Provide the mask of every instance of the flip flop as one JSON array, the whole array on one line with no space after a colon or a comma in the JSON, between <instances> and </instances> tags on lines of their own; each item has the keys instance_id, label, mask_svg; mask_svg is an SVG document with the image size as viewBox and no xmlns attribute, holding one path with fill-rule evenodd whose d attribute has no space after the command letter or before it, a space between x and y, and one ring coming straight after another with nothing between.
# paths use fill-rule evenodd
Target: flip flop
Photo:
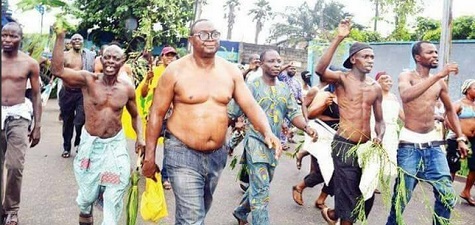
<instances>
[{"instance_id":1,"label":"flip flop","mask_svg":"<svg viewBox=\"0 0 475 225\"><path fill-rule=\"evenodd\" d=\"M296 186L293 186L292 189L292 195L293 199L298 205L302 206L303 204L302 191L299 191Z\"/></svg>"},{"instance_id":2,"label":"flip flop","mask_svg":"<svg viewBox=\"0 0 475 225\"><path fill-rule=\"evenodd\" d=\"M465 197L461 195L458 196L463 199L471 206L475 206L475 200L470 197Z\"/></svg>"},{"instance_id":3,"label":"flip flop","mask_svg":"<svg viewBox=\"0 0 475 225\"><path fill-rule=\"evenodd\" d=\"M330 225L336 225L337 221L333 220L329 217L328 212L329 208L327 207L328 208L324 208L321 212L322 216L326 222Z\"/></svg>"}]
</instances>

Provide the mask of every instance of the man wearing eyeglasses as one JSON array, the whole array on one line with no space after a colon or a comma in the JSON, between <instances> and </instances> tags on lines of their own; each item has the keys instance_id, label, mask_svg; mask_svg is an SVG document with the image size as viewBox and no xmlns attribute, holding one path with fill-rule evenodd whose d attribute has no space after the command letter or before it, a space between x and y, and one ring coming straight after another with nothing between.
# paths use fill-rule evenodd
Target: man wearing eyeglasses
<instances>
[{"instance_id":1,"label":"man wearing eyeglasses","mask_svg":"<svg viewBox=\"0 0 475 225\"><path fill-rule=\"evenodd\" d=\"M216 30L214 24L207 20L198 20L192 25L189 40L193 48L192 53L187 55L171 64L165 70L155 91L146 132L146 150L142 173L147 177L152 178L156 172L155 157L156 144L161 130L164 117L172 102L174 109L167 123L164 146L165 167L167 168L176 203L175 224L204 224L205 217L210 208L219 177L226 164L227 156L227 151L224 145L228 126L227 105L234 98L268 146L276 150L276 158L280 156L282 150L279 139L273 134L265 114L254 99L244 81L242 74L236 66L222 58L216 56L219 46L220 33Z\"/></svg>"}]
</instances>

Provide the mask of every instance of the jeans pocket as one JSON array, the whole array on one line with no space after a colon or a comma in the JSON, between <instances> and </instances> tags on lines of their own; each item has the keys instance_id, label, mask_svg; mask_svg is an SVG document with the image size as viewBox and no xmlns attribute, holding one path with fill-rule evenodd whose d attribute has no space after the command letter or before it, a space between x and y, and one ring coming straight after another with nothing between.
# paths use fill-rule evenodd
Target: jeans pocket
<instances>
[{"instance_id":1,"label":"jeans pocket","mask_svg":"<svg viewBox=\"0 0 475 225\"><path fill-rule=\"evenodd\" d=\"M413 158L415 155L415 151L417 151L413 148L399 148L397 152L397 162L399 166L403 167L404 165L408 165L408 166L412 164L416 164L417 159Z\"/></svg>"}]
</instances>

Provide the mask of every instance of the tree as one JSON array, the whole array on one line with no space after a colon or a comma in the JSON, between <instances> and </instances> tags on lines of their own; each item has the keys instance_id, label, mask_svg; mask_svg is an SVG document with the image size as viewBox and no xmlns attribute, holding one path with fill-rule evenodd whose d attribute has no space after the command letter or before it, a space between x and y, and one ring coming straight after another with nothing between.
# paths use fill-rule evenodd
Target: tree
<instances>
[{"instance_id":1,"label":"tree","mask_svg":"<svg viewBox=\"0 0 475 225\"><path fill-rule=\"evenodd\" d=\"M440 22L434 19L432 19L424 17L417 17L416 19L415 32L413 36L414 36L413 40L420 40L435 41L440 39ZM436 32L437 34L436 30L439 30L439 34L437 37Z\"/></svg>"},{"instance_id":2,"label":"tree","mask_svg":"<svg viewBox=\"0 0 475 225\"><path fill-rule=\"evenodd\" d=\"M264 22L272 17L273 13L271 11L272 9L267 0L258 0L258 1L254 3L255 7L256 8L251 9L248 14L249 15L253 16L253 23L255 20L256 24L256 30L254 42L257 44L259 35L262 30Z\"/></svg>"},{"instance_id":3,"label":"tree","mask_svg":"<svg viewBox=\"0 0 475 225\"><path fill-rule=\"evenodd\" d=\"M305 2L298 7L287 7L285 12L276 14L279 16L284 18L283 22L278 22L271 27L271 33L268 41L278 41L277 45L286 45L292 47L301 42L306 42L306 48L310 40L317 38L327 40L331 36L330 34L338 25L340 21L351 14L344 11L344 5L336 2L332 2L325 4L323 0L318 0L312 8ZM358 27L363 27L359 25L354 25Z\"/></svg>"},{"instance_id":4,"label":"tree","mask_svg":"<svg viewBox=\"0 0 475 225\"><path fill-rule=\"evenodd\" d=\"M441 26L440 21L423 17L418 17L416 21L414 37L413 39L416 40L439 41L441 36ZM458 40L475 39L475 16L462 16L454 19L453 23L452 40Z\"/></svg>"},{"instance_id":5,"label":"tree","mask_svg":"<svg viewBox=\"0 0 475 225\"><path fill-rule=\"evenodd\" d=\"M284 18L283 22L280 22L272 25L270 33L269 41L283 39L277 44L286 44L293 47L300 42L308 42L316 37L318 30L318 23L320 19L320 15L319 10L317 7L310 9L307 3L305 2L297 8L293 7L287 7L284 13L278 13L277 15Z\"/></svg>"},{"instance_id":6,"label":"tree","mask_svg":"<svg viewBox=\"0 0 475 225\"><path fill-rule=\"evenodd\" d=\"M197 20L201 18L202 10L203 12L202 7L208 4L207 0L196 0L194 1L195 7L194 5L195 9L195 18L193 19Z\"/></svg>"},{"instance_id":7,"label":"tree","mask_svg":"<svg viewBox=\"0 0 475 225\"><path fill-rule=\"evenodd\" d=\"M392 11L394 16L394 24L395 26L393 32L388 39L398 41L410 39L410 35L408 30L406 26L407 17L418 13L422 10L421 6L424 0L368 0L375 4L375 26L374 30L376 31L377 27L377 21L383 19L385 14Z\"/></svg>"},{"instance_id":8,"label":"tree","mask_svg":"<svg viewBox=\"0 0 475 225\"><path fill-rule=\"evenodd\" d=\"M235 13L236 10L240 10L239 5L240 7L240 3L239 0L227 0L225 4L224 6L223 4L224 9L228 11L227 15L225 12L224 18L227 18L228 20L227 41L228 39L229 41L232 37L232 35L233 25L234 25L236 16Z\"/></svg>"},{"instance_id":9,"label":"tree","mask_svg":"<svg viewBox=\"0 0 475 225\"><path fill-rule=\"evenodd\" d=\"M172 43L176 41L181 37L187 35L188 29L188 22L193 18L193 0L146 0L126 1L104 0L75 0L74 4L79 10L74 14L82 20L79 25L79 30L86 30L97 26L97 30L106 32L110 32L115 36L117 41L127 43L131 42L132 37L142 39L153 38L154 44ZM129 18L135 18L138 22L138 29L131 34L125 27L125 21ZM160 23L162 29L159 31L154 31L152 27L155 23ZM100 43L96 36L93 42Z\"/></svg>"},{"instance_id":10,"label":"tree","mask_svg":"<svg viewBox=\"0 0 475 225\"><path fill-rule=\"evenodd\" d=\"M463 16L456 18L453 22L453 31L452 35L453 35L452 39L455 40L475 39L475 16Z\"/></svg>"}]
</instances>

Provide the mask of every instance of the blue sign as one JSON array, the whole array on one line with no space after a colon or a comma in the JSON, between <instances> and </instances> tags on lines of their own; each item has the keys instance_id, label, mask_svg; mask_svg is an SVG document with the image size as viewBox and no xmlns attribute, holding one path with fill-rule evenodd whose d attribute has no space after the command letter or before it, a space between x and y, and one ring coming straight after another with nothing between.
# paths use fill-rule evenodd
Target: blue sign
<instances>
[{"instance_id":1,"label":"blue sign","mask_svg":"<svg viewBox=\"0 0 475 225\"><path fill-rule=\"evenodd\" d=\"M40 4L41 5L36 5L35 8L39 13L43 15L45 11L45 10L44 6Z\"/></svg>"}]
</instances>

